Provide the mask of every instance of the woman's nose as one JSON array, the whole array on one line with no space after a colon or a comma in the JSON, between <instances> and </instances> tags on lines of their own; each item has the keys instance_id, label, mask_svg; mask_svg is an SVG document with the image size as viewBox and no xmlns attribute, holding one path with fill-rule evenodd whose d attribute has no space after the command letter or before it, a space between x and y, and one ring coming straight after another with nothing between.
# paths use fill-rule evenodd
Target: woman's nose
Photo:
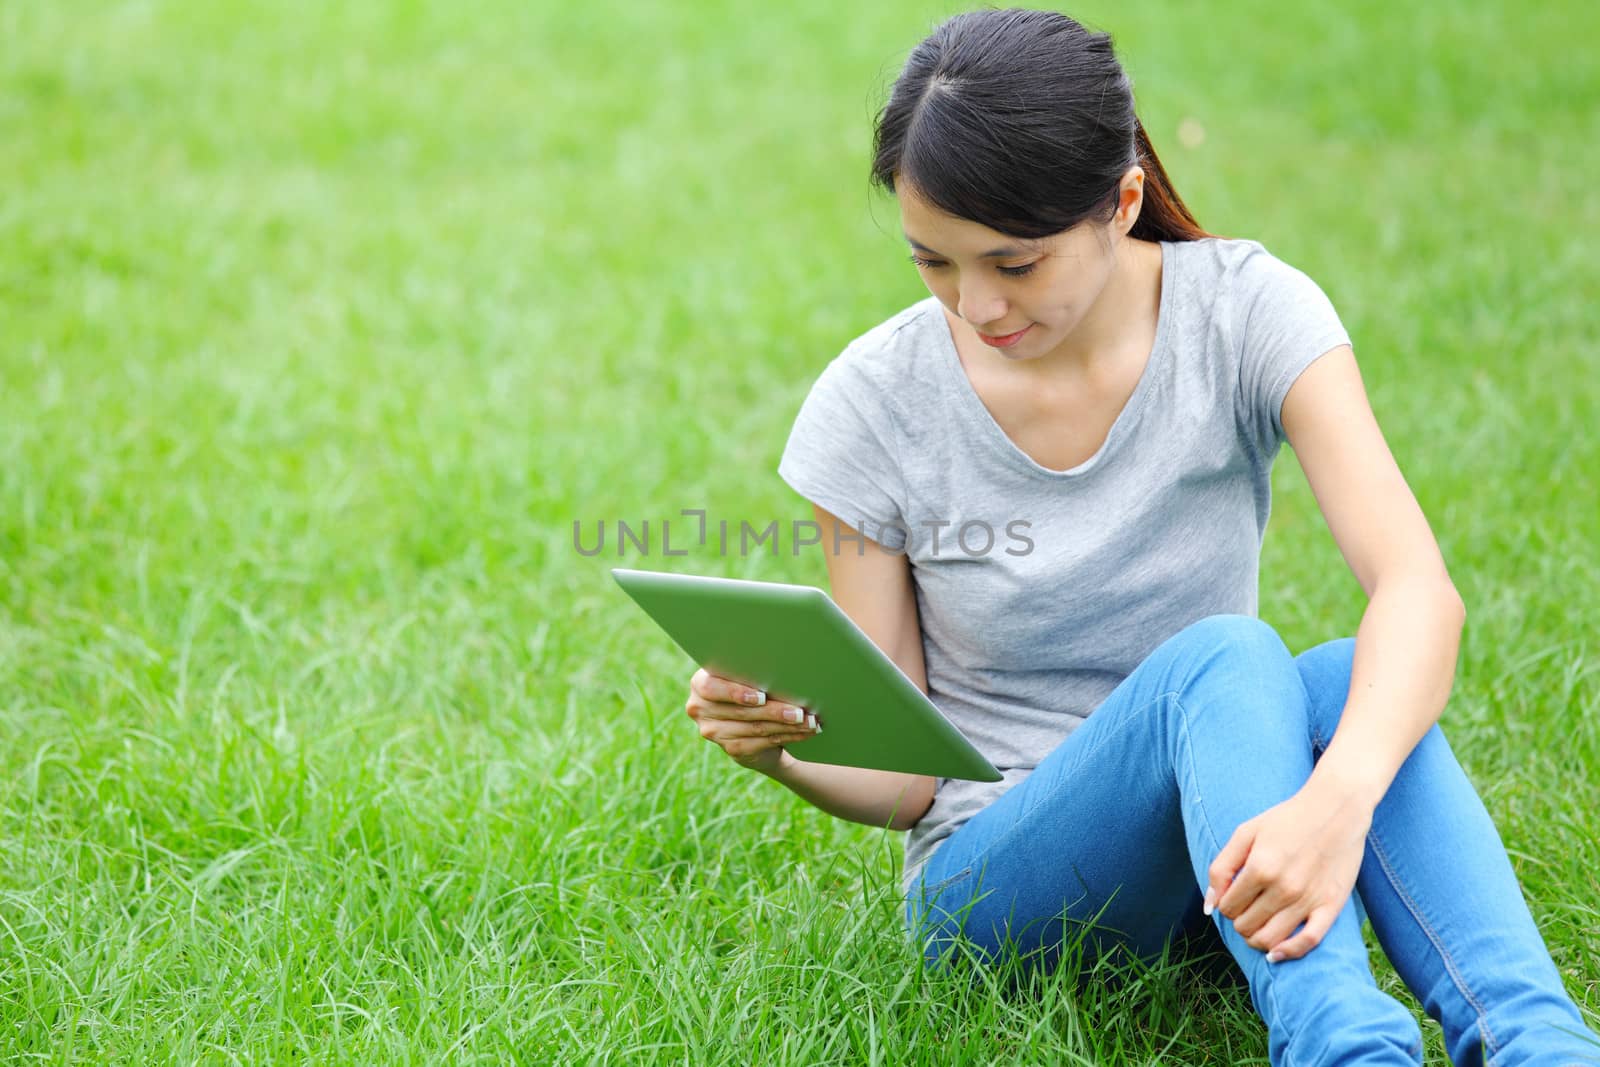
<instances>
[{"instance_id":1,"label":"woman's nose","mask_svg":"<svg viewBox=\"0 0 1600 1067\"><path fill-rule=\"evenodd\" d=\"M974 326L980 326L1001 322L1006 312L1005 301L997 293L975 286L969 287L963 286L958 297L958 313L962 319Z\"/></svg>"}]
</instances>

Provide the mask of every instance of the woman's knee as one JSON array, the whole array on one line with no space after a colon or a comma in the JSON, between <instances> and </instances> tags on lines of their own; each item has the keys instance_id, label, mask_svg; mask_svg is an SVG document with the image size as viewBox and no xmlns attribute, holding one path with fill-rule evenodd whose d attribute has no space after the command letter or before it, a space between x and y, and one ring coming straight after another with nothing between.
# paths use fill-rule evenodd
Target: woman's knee
<instances>
[{"instance_id":1,"label":"woman's knee","mask_svg":"<svg viewBox=\"0 0 1600 1067\"><path fill-rule=\"evenodd\" d=\"M1305 693L1291 653L1274 627L1257 617L1239 614L1216 614L1195 621L1172 638L1161 685L1181 694L1191 713L1209 707L1219 708L1240 727L1259 718L1275 726L1287 722L1290 711L1304 707Z\"/></svg>"},{"instance_id":2,"label":"woman's knee","mask_svg":"<svg viewBox=\"0 0 1600 1067\"><path fill-rule=\"evenodd\" d=\"M1352 636L1331 640L1312 647L1294 658L1307 692L1314 746L1325 746L1337 728L1348 697L1354 654L1355 640Z\"/></svg>"},{"instance_id":3,"label":"woman's knee","mask_svg":"<svg viewBox=\"0 0 1600 1067\"><path fill-rule=\"evenodd\" d=\"M1189 624L1173 638L1202 652L1213 652L1221 650L1262 653L1269 656L1289 658L1289 652L1281 637L1271 625L1258 617L1240 614L1213 614Z\"/></svg>"},{"instance_id":4,"label":"woman's knee","mask_svg":"<svg viewBox=\"0 0 1600 1067\"><path fill-rule=\"evenodd\" d=\"M1324 688L1330 683L1340 683L1347 686L1353 664L1355 641L1354 637L1344 637L1327 641L1309 648L1295 657L1296 664L1309 686L1314 683Z\"/></svg>"}]
</instances>

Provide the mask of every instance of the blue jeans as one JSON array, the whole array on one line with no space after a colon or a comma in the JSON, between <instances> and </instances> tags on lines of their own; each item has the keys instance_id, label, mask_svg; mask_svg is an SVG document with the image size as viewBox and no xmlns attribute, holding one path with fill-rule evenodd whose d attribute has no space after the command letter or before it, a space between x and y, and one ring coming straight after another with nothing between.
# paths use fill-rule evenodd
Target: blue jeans
<instances>
[{"instance_id":1,"label":"blue jeans","mask_svg":"<svg viewBox=\"0 0 1600 1067\"><path fill-rule=\"evenodd\" d=\"M1354 894L1320 943L1303 957L1270 965L1219 910L1205 918L1201 903L1209 866L1238 825L1292 796L1306 782L1339 723L1350 683L1354 638L1332 640L1294 657L1268 623L1240 614L1202 618L1164 642L1024 780L960 826L931 855L905 900L906 927L930 964L945 965L958 940L980 960L1015 950L1031 965L1051 966L1069 939L1088 961L1109 950L1155 961L1169 942L1189 944L1196 935L1226 949L1246 979L1252 1003L1268 1026L1271 1064L1420 1064L1422 1035L1410 1009L1377 988L1361 926L1367 919L1394 968L1442 1031L1454 1065L1600 1065L1600 1041L1569 996L1530 912L1493 822L1437 724L1418 743L1375 810Z\"/></svg>"}]
</instances>

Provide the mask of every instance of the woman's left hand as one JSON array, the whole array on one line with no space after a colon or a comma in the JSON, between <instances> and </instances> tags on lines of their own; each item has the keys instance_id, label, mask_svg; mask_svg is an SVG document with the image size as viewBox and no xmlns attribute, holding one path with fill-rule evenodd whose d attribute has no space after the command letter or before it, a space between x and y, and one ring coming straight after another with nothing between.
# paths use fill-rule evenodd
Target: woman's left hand
<instances>
[{"instance_id":1,"label":"woman's left hand","mask_svg":"<svg viewBox=\"0 0 1600 1067\"><path fill-rule=\"evenodd\" d=\"M1356 798L1310 782L1292 797L1240 825L1208 870L1207 914L1213 901L1252 947L1269 952L1269 962L1302 957L1319 945L1352 893L1361 864L1374 807ZM1294 931L1303 921L1305 928L1295 935Z\"/></svg>"}]
</instances>

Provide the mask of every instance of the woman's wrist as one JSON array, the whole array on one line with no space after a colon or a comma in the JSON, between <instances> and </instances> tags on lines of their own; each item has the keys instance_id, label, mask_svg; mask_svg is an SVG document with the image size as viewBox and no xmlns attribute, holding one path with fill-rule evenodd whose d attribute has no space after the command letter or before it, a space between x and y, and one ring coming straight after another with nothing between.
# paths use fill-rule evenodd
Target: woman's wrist
<instances>
[{"instance_id":1,"label":"woman's wrist","mask_svg":"<svg viewBox=\"0 0 1600 1067\"><path fill-rule=\"evenodd\" d=\"M778 748L779 758L771 768L762 768L761 773L783 784L788 785L787 779L799 761L783 748Z\"/></svg>"}]
</instances>

